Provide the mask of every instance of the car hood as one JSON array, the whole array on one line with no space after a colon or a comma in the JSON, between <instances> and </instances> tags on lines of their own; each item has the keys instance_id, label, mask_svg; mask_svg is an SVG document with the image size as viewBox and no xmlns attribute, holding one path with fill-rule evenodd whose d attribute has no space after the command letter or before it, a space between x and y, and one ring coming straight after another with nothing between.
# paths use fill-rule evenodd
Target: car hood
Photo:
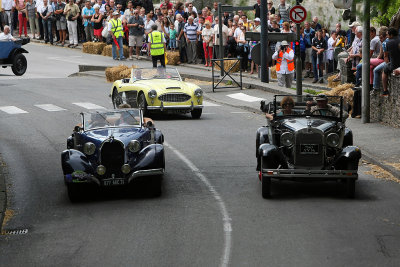
<instances>
[{"instance_id":1,"label":"car hood","mask_svg":"<svg viewBox=\"0 0 400 267\"><path fill-rule=\"evenodd\" d=\"M143 135L145 131L145 129L137 127L123 127L119 128L106 128L90 130L85 132L88 139L94 143L100 144L105 140L112 136L116 139L120 140L122 142L126 145L132 140L134 139L139 140Z\"/></svg>"},{"instance_id":2,"label":"car hood","mask_svg":"<svg viewBox=\"0 0 400 267\"><path fill-rule=\"evenodd\" d=\"M336 125L337 122L329 120L317 118L309 118L311 119L303 118L287 118L289 119L285 119L282 121L282 125L289 129L293 131L297 131L308 127L309 124L313 128L315 128L325 132L331 128Z\"/></svg>"}]
</instances>

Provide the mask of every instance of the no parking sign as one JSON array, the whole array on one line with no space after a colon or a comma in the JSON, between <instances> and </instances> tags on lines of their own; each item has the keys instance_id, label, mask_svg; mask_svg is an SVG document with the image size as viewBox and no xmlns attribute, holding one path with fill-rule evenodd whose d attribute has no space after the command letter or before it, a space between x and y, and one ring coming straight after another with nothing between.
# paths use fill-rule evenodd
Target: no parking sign
<instances>
[{"instance_id":1,"label":"no parking sign","mask_svg":"<svg viewBox=\"0 0 400 267\"><path fill-rule=\"evenodd\" d=\"M290 11L290 19L294 22L298 24L306 20L307 16L307 12L305 8L304 7L300 5L295 5Z\"/></svg>"}]
</instances>

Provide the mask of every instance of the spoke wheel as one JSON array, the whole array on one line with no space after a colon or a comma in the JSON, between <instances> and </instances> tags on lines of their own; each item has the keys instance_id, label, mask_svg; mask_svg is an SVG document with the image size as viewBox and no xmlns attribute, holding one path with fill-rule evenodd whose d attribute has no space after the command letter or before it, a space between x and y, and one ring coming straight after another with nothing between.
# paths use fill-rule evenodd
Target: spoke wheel
<instances>
[{"instance_id":1,"label":"spoke wheel","mask_svg":"<svg viewBox=\"0 0 400 267\"><path fill-rule=\"evenodd\" d=\"M144 117L145 116L148 114L147 106L147 103L145 95L142 93L140 93L138 97L137 103L138 107L138 108L142 109Z\"/></svg>"},{"instance_id":2,"label":"spoke wheel","mask_svg":"<svg viewBox=\"0 0 400 267\"><path fill-rule=\"evenodd\" d=\"M16 54L13 58L12 62L13 66L12 65L12 70L15 75L20 76L24 74L26 72L27 68L27 62L26 58L23 54L19 53L21 54Z\"/></svg>"}]
</instances>

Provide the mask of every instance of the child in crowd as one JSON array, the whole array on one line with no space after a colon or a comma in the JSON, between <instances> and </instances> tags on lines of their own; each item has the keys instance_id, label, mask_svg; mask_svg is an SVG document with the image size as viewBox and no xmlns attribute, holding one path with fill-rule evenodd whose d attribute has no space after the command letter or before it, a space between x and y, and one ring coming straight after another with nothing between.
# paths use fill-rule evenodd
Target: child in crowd
<instances>
[{"instance_id":1,"label":"child in crowd","mask_svg":"<svg viewBox=\"0 0 400 267\"><path fill-rule=\"evenodd\" d=\"M169 39L170 37L169 43L170 49L173 51L175 51L176 47L176 37L177 33L175 29L174 28L174 24L172 24L170 25L169 34Z\"/></svg>"}]
</instances>

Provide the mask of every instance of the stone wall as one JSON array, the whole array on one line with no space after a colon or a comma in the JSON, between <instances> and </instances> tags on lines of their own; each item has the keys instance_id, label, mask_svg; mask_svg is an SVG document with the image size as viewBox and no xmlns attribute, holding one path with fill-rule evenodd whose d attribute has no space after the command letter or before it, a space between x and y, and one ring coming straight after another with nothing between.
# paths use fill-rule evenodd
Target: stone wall
<instances>
[{"instance_id":1,"label":"stone wall","mask_svg":"<svg viewBox=\"0 0 400 267\"><path fill-rule=\"evenodd\" d=\"M394 127L400 127L400 76L395 76L391 75L389 79L389 89L390 95L387 97L383 97L378 93L371 94L370 103L370 109L371 121L384 123Z\"/></svg>"}]
</instances>

